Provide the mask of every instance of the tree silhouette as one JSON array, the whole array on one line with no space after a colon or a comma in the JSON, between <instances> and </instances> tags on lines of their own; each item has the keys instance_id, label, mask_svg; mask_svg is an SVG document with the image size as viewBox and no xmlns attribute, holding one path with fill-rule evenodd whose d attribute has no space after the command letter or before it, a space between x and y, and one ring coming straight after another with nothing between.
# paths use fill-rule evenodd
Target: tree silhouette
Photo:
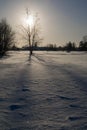
<instances>
[{"instance_id":1,"label":"tree silhouette","mask_svg":"<svg viewBox=\"0 0 87 130\"><path fill-rule=\"evenodd\" d=\"M30 50L29 56L31 56L33 52L33 47L37 46L41 41L42 40L39 35L40 30L39 25L39 20L41 19L38 18L38 14L34 14L36 15L33 15L33 24L31 28L30 24L24 25L26 26L22 25L21 28L23 32L23 39L28 43L29 47L29 52ZM31 12L27 9L26 10L26 19L30 17L31 16ZM28 21L29 23L29 18Z\"/></svg>"},{"instance_id":2,"label":"tree silhouette","mask_svg":"<svg viewBox=\"0 0 87 130\"><path fill-rule=\"evenodd\" d=\"M87 35L85 35L84 37L83 35L83 40L82 40L85 44L87 41Z\"/></svg>"},{"instance_id":3,"label":"tree silhouette","mask_svg":"<svg viewBox=\"0 0 87 130\"><path fill-rule=\"evenodd\" d=\"M87 42L80 41L79 46L79 50L82 51L87 51Z\"/></svg>"},{"instance_id":4,"label":"tree silhouette","mask_svg":"<svg viewBox=\"0 0 87 130\"><path fill-rule=\"evenodd\" d=\"M72 51L76 51L76 44L74 42L70 42L68 43L67 43L65 47L67 51L68 52Z\"/></svg>"},{"instance_id":5,"label":"tree silhouette","mask_svg":"<svg viewBox=\"0 0 87 130\"><path fill-rule=\"evenodd\" d=\"M79 46L79 50L82 51L87 51L87 35L83 36L83 38L81 42L80 40Z\"/></svg>"},{"instance_id":6,"label":"tree silhouette","mask_svg":"<svg viewBox=\"0 0 87 130\"><path fill-rule=\"evenodd\" d=\"M6 19L2 19L0 23L0 55L3 55L7 52L6 51L10 50L9 49L14 43L15 34L12 30L11 26L7 23Z\"/></svg>"}]
</instances>

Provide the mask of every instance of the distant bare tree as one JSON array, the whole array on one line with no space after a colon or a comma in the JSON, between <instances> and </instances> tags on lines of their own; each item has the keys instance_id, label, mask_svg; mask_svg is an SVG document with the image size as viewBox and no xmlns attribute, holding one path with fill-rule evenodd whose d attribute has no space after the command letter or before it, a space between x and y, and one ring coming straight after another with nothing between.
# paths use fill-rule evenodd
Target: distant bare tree
<instances>
[{"instance_id":1,"label":"distant bare tree","mask_svg":"<svg viewBox=\"0 0 87 130\"><path fill-rule=\"evenodd\" d=\"M14 43L15 34L12 30L11 26L7 23L6 19L2 19L0 23L0 55L3 55L7 52L6 51L10 50L9 49Z\"/></svg>"}]
</instances>

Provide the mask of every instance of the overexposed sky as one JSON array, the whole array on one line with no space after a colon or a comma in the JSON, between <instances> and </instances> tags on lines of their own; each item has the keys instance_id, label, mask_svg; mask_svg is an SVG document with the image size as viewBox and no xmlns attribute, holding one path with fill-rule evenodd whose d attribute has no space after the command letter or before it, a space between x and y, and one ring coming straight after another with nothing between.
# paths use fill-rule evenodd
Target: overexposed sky
<instances>
[{"instance_id":1,"label":"overexposed sky","mask_svg":"<svg viewBox=\"0 0 87 130\"><path fill-rule=\"evenodd\" d=\"M0 19L6 17L9 22L13 27L14 28L18 30L18 25L22 24L22 18L24 17L25 13L25 9L28 8L32 11L30 12L38 12L39 14L41 27L41 31L44 39L43 44L55 43L59 45L63 45L67 42L69 41L76 42L78 43L82 38L85 35L87 35L87 0L0 0Z\"/></svg>"}]
</instances>

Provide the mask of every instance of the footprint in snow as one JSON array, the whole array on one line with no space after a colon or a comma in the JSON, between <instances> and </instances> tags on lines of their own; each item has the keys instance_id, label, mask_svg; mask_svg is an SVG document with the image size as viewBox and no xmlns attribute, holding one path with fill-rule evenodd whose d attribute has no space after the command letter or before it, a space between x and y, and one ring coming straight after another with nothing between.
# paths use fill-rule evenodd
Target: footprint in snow
<instances>
[{"instance_id":1,"label":"footprint in snow","mask_svg":"<svg viewBox=\"0 0 87 130\"><path fill-rule=\"evenodd\" d=\"M73 104L68 105L72 108L81 108L79 105Z\"/></svg>"},{"instance_id":2,"label":"footprint in snow","mask_svg":"<svg viewBox=\"0 0 87 130\"><path fill-rule=\"evenodd\" d=\"M12 105L10 106L9 107L11 111L12 111L22 108L22 106L18 105Z\"/></svg>"},{"instance_id":3,"label":"footprint in snow","mask_svg":"<svg viewBox=\"0 0 87 130\"><path fill-rule=\"evenodd\" d=\"M75 100L76 98L67 97L63 96L57 96L60 98L64 100Z\"/></svg>"},{"instance_id":4,"label":"footprint in snow","mask_svg":"<svg viewBox=\"0 0 87 130\"><path fill-rule=\"evenodd\" d=\"M23 88L22 91L25 92L30 91L28 88Z\"/></svg>"},{"instance_id":5,"label":"footprint in snow","mask_svg":"<svg viewBox=\"0 0 87 130\"><path fill-rule=\"evenodd\" d=\"M71 121L74 121L79 120L84 118L80 116L78 116L80 117L76 116L73 116L69 117L70 122Z\"/></svg>"}]
</instances>

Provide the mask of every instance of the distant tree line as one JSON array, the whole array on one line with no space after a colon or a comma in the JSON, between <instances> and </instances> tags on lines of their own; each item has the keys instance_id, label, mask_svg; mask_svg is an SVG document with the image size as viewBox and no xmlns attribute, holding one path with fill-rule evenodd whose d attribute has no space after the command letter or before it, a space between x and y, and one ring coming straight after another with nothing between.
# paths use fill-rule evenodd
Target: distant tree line
<instances>
[{"instance_id":1,"label":"distant tree line","mask_svg":"<svg viewBox=\"0 0 87 130\"><path fill-rule=\"evenodd\" d=\"M48 44L46 48L44 48L48 51L65 51L69 52L74 51L87 51L87 36L84 36L82 41L80 41L78 46L77 47L76 43L70 41L63 46L58 46L55 44Z\"/></svg>"},{"instance_id":2,"label":"distant tree line","mask_svg":"<svg viewBox=\"0 0 87 130\"><path fill-rule=\"evenodd\" d=\"M35 25L32 31L32 32L31 34L28 26L28 31L26 31L25 27L24 29L27 35L25 35L28 40L29 44L28 46L25 46L21 48L18 48L15 44L15 33L12 28L8 23L6 19L2 19L0 22L0 57L4 55L5 55L8 50L30 50L30 54L32 54L32 51L35 50L40 50L45 51L43 50L50 51L65 51L69 52L74 51L87 51L87 36L84 36L82 39L82 41L80 41L78 46L77 47L76 43L72 42L71 41L67 43L63 46L57 46L57 44L49 44L43 47L39 47L38 45L40 44L38 44L41 40L38 36L37 22L38 20L36 16L36 18Z\"/></svg>"},{"instance_id":3,"label":"distant tree line","mask_svg":"<svg viewBox=\"0 0 87 130\"><path fill-rule=\"evenodd\" d=\"M37 50L46 51L65 51L69 52L74 51L87 51L87 42L82 41L81 40L79 44L77 47L76 43L72 42L69 42L64 45L65 46L57 46L57 44L49 44L43 47L41 47L37 45L33 46L33 50ZM24 46L19 50L29 50L29 47L28 46Z\"/></svg>"}]
</instances>

